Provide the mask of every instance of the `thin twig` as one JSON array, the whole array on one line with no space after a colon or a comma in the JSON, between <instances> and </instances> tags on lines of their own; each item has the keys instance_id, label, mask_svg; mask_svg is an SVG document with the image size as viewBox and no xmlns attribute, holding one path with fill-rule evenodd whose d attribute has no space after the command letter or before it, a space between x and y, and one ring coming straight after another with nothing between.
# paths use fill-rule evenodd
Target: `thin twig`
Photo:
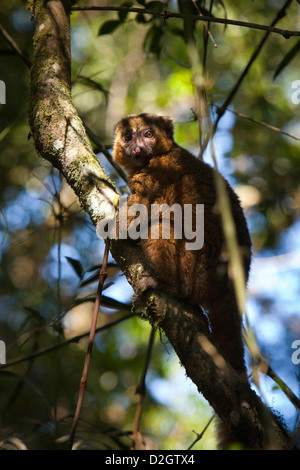
<instances>
[{"instance_id":1,"label":"thin twig","mask_svg":"<svg viewBox=\"0 0 300 470\"><path fill-rule=\"evenodd\" d=\"M222 108L226 108L232 100L236 94L241 84L245 77L248 73L250 68L255 60L259 54L264 44L269 36L271 31L267 31L255 50L252 55L249 61L235 85L229 94L222 107L221 107L221 111L218 116L217 123L222 116ZM271 24L271 27L277 23L284 15L286 10L293 0L287 0L283 6L278 12Z\"/></svg>"},{"instance_id":2,"label":"thin twig","mask_svg":"<svg viewBox=\"0 0 300 470\"><path fill-rule=\"evenodd\" d=\"M262 49L271 32L271 29L275 29L272 27L285 15L285 11L292 2L294 0L287 0L281 9L277 12L276 16L272 22L270 28L269 26L266 33L254 51L251 57L231 91L225 100L223 104L218 110L218 115L215 121L213 126L211 135L208 135L202 147L202 156L208 144L209 139L213 137L217 129L218 124L220 120L228 106L232 101L237 93L244 79L247 75L252 65L258 56Z\"/></svg>"},{"instance_id":3,"label":"thin twig","mask_svg":"<svg viewBox=\"0 0 300 470\"><path fill-rule=\"evenodd\" d=\"M136 392L139 396L139 398L135 416L133 429L131 450L134 450L136 447L136 443L138 439L140 432L140 422L143 402L146 394L146 388L145 381L148 368L150 360L155 334L155 329L156 328L152 327L148 344L148 347L145 362L142 376L139 384L137 387Z\"/></svg>"},{"instance_id":4,"label":"thin twig","mask_svg":"<svg viewBox=\"0 0 300 470\"><path fill-rule=\"evenodd\" d=\"M221 18L202 15L186 15L165 10L161 11L135 7L100 6L85 5L87 6L76 6L72 7L71 11L83 11L87 10L94 11L118 11L130 13L141 13L156 16L161 16L165 21L169 18L184 18L185 16L189 16L191 20L208 22L243 27L260 30L267 31L270 33L278 34L287 39L294 36L300 36L300 31L282 29L255 23Z\"/></svg>"},{"instance_id":5,"label":"thin twig","mask_svg":"<svg viewBox=\"0 0 300 470\"><path fill-rule=\"evenodd\" d=\"M57 253L58 263L57 286L57 306L58 310L57 321L59 321L61 317L62 304L61 293L61 271L62 267L61 256L62 234L63 226L63 216L64 208L61 202L61 190L62 176L59 172L60 186L58 192L56 189L55 194L59 207L59 211L55 218L58 222L58 230Z\"/></svg>"},{"instance_id":6,"label":"thin twig","mask_svg":"<svg viewBox=\"0 0 300 470\"><path fill-rule=\"evenodd\" d=\"M276 383L299 412L300 412L300 401L290 388L286 385L278 375L274 372L272 368L268 365L268 368L266 374L267 375Z\"/></svg>"},{"instance_id":7,"label":"thin twig","mask_svg":"<svg viewBox=\"0 0 300 470\"><path fill-rule=\"evenodd\" d=\"M0 32L8 43L10 44L13 49L20 57L26 65L30 68L31 68L31 62L28 58L21 50L17 44L9 34L4 27L0 24Z\"/></svg>"},{"instance_id":8,"label":"thin twig","mask_svg":"<svg viewBox=\"0 0 300 470\"><path fill-rule=\"evenodd\" d=\"M284 381L277 375L271 367L268 362L263 356L259 349L259 348L254 330L250 327L248 323L248 319L246 317L246 324L244 328L244 336L247 347L251 357L252 365L252 378L258 377L258 372L262 372L264 375L268 375L279 387L286 396L300 413L300 401L297 397Z\"/></svg>"},{"instance_id":9,"label":"thin twig","mask_svg":"<svg viewBox=\"0 0 300 470\"><path fill-rule=\"evenodd\" d=\"M2 369L9 368L16 365L33 359L34 358L43 356L56 350L64 347L68 345L68 344L77 343L82 339L88 336L90 332L86 332L81 334L60 342L50 346L46 348L41 349L25 356L17 358L5 364L0 364L0 373ZM137 315L136 313L130 313L101 327L97 328L96 333L102 332L120 323Z\"/></svg>"},{"instance_id":10,"label":"thin twig","mask_svg":"<svg viewBox=\"0 0 300 470\"><path fill-rule=\"evenodd\" d=\"M291 134L279 128L269 124L263 121L258 120L246 115L245 114L234 111L231 109L227 108L226 111L228 111L241 118L249 121L267 128L274 131L282 134L295 140L300 141L300 137L298 137L293 134ZM216 105L212 105L215 106L213 107L220 108L220 107Z\"/></svg>"},{"instance_id":11,"label":"thin twig","mask_svg":"<svg viewBox=\"0 0 300 470\"><path fill-rule=\"evenodd\" d=\"M93 313L88 346L86 354L82 376L80 383L79 395L78 399L75 413L69 438L68 447L70 450L72 449L76 431L81 410L86 387L90 362L96 331L99 310L100 308L101 299L104 283L107 276L107 269L109 250L109 245L110 241L107 237L105 241L105 246L101 270L100 270L98 286L95 300ZM116 209L119 201L119 197L116 193L113 205L113 214Z\"/></svg>"},{"instance_id":12,"label":"thin twig","mask_svg":"<svg viewBox=\"0 0 300 470\"><path fill-rule=\"evenodd\" d=\"M105 245L102 267L100 271L98 287L95 301L91 326L88 346L85 359L83 371L80 383L79 396L70 434L68 446L69 450L72 449L76 431L81 410L86 387L91 356L92 351L95 337L98 314L100 306L101 298L104 282L107 276L107 265L109 249L109 241L107 238Z\"/></svg>"},{"instance_id":13,"label":"thin twig","mask_svg":"<svg viewBox=\"0 0 300 470\"><path fill-rule=\"evenodd\" d=\"M217 197L217 203L220 216L221 216L222 226L228 250L231 269L234 274L232 279L236 300L236 302L239 314L242 316L244 312L246 304L246 281L242 255L238 242L236 226L233 218L230 201L225 182L219 173L220 172L215 172L215 181ZM217 163L213 145L213 140L210 138L211 148L211 152L214 164L217 170Z\"/></svg>"},{"instance_id":14,"label":"thin twig","mask_svg":"<svg viewBox=\"0 0 300 470\"><path fill-rule=\"evenodd\" d=\"M205 74L203 65L202 65L200 60L197 46L193 37L188 38L188 51L191 67L192 72L193 82L195 93L195 112L198 124L199 134L199 145L200 143L199 158L202 159L203 157L203 153L202 149L203 143L203 136L207 135L206 122L209 117L208 114L208 106L206 90L207 78Z\"/></svg>"},{"instance_id":15,"label":"thin twig","mask_svg":"<svg viewBox=\"0 0 300 470\"><path fill-rule=\"evenodd\" d=\"M196 437L195 439L187 449L187 450L191 450L194 445L200 440L201 440L204 434L208 428L210 424L213 420L215 416L215 414L213 414L211 418L209 420L200 434L196 433Z\"/></svg>"},{"instance_id":16,"label":"thin twig","mask_svg":"<svg viewBox=\"0 0 300 470\"><path fill-rule=\"evenodd\" d=\"M207 26L208 28L206 33L206 35L204 31L203 46L203 57L202 64L204 72L205 72L206 68L206 64L208 45L208 34L210 26L210 23L208 23ZM214 0L211 0L210 3L209 12L212 13L213 1Z\"/></svg>"},{"instance_id":17,"label":"thin twig","mask_svg":"<svg viewBox=\"0 0 300 470\"><path fill-rule=\"evenodd\" d=\"M212 42L212 43L216 49L217 47L217 45L209 29L209 23L203 22L204 28L206 31L207 37L208 35ZM192 0L193 3L198 12L199 16L203 16L195 0Z\"/></svg>"}]
</instances>

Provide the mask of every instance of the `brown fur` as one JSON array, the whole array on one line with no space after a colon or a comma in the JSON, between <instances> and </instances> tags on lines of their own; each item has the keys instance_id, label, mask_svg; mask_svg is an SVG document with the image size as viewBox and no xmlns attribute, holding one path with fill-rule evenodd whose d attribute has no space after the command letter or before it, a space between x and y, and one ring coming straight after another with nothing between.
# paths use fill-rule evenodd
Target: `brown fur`
<instances>
[{"instance_id":1,"label":"brown fur","mask_svg":"<svg viewBox=\"0 0 300 470\"><path fill-rule=\"evenodd\" d=\"M214 170L174 142L172 121L166 117L146 114L128 116L118 123L115 130L114 159L128 172L131 195L128 202L129 206L136 203L144 204L150 212L150 205L166 203L170 206L175 203L184 204L204 204L204 246L199 250L185 250L185 240L169 239L150 240L151 238L140 240L143 250L159 287L174 296L190 303L199 305L208 312L213 337L233 367L242 375L246 374L241 328L241 319L237 309L232 283L228 270L228 258L220 216L216 209L216 196ZM243 254L246 280L249 272L251 252L251 242L246 222L238 198L227 182L226 183L236 227L238 241ZM145 134L148 129L152 134Z\"/></svg>"}]
</instances>

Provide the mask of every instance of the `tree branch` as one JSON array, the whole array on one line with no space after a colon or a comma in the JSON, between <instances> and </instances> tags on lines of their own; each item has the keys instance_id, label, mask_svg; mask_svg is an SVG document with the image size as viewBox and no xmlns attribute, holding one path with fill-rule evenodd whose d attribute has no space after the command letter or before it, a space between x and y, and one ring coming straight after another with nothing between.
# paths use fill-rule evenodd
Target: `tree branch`
<instances>
[{"instance_id":1,"label":"tree branch","mask_svg":"<svg viewBox=\"0 0 300 470\"><path fill-rule=\"evenodd\" d=\"M5 39L16 53L30 69L31 65L31 62L25 53L22 52L18 45L13 39L2 25L1 23L0 26L0 32Z\"/></svg>"},{"instance_id":2,"label":"tree branch","mask_svg":"<svg viewBox=\"0 0 300 470\"><path fill-rule=\"evenodd\" d=\"M224 113L227 107L232 101L244 79L247 75L252 65L260 53L271 32L271 30L276 23L285 16L286 10L289 7L293 0L287 0L280 10L277 13L270 26L266 29L266 33L263 37L251 56L251 57L239 78L235 85L227 97L225 101L218 111L218 117L214 125L215 129L216 128L220 119Z\"/></svg>"},{"instance_id":3,"label":"tree branch","mask_svg":"<svg viewBox=\"0 0 300 470\"><path fill-rule=\"evenodd\" d=\"M280 424L275 417L250 387L247 381L242 379L236 371L225 360L210 336L205 318L200 312L160 293L152 291L144 294L142 304L148 306L148 313L152 313L149 320L163 330L168 338L186 371L187 376L190 377L213 408L218 416L230 429L231 436L236 437L246 448L255 449L288 449L291 443Z\"/></svg>"},{"instance_id":4,"label":"tree branch","mask_svg":"<svg viewBox=\"0 0 300 470\"><path fill-rule=\"evenodd\" d=\"M81 339L86 337L89 335L89 331L75 336L63 341L61 341L50 346L33 352L33 353L14 359L9 362L0 365L0 370L12 367L23 362L31 360L53 352L54 351L73 343L78 343ZM97 328L96 333L99 333L108 329L126 320L137 315L134 313L130 313L124 316L112 321L101 327Z\"/></svg>"},{"instance_id":5,"label":"tree branch","mask_svg":"<svg viewBox=\"0 0 300 470\"><path fill-rule=\"evenodd\" d=\"M293 31L255 23L216 17L201 15L186 15L165 10L161 11L144 8L136 7L100 6L87 5L85 6L76 6L72 7L72 11L84 11L88 10L93 11L115 11L131 13L141 13L163 18L165 21L169 18L177 18L182 19L186 16L189 16L191 20L212 23L217 23L226 25L230 25L260 30L280 35L287 39L294 36L300 36L300 31Z\"/></svg>"},{"instance_id":6,"label":"tree branch","mask_svg":"<svg viewBox=\"0 0 300 470\"><path fill-rule=\"evenodd\" d=\"M274 25L282 18L286 15L286 9L289 7L293 0L287 0L281 8L277 13L271 24L271 25L255 49L237 81L228 95L224 102L222 106L218 107L217 112L217 117L212 127L210 135L206 139L202 147L202 153L207 146L210 139L212 139L217 130L218 125L220 120L221 119L230 103L232 102L238 91L243 81L248 74L251 67L257 58L261 51L271 32L271 29L274 29Z\"/></svg>"},{"instance_id":7,"label":"tree branch","mask_svg":"<svg viewBox=\"0 0 300 470\"><path fill-rule=\"evenodd\" d=\"M251 117L242 113L235 111L229 108L226 108L226 112L227 111L233 114L238 117L249 121L255 124L257 124L271 130L282 134L290 138L295 140L300 141L300 137L297 136L293 134L287 132L282 129ZM218 109L221 107L214 104L213 106Z\"/></svg>"}]
</instances>

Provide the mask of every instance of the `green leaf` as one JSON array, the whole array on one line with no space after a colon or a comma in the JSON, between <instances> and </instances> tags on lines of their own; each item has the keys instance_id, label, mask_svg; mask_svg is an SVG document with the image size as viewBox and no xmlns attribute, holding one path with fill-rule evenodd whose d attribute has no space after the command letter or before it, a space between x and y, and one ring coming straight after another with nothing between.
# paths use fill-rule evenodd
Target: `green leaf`
<instances>
[{"instance_id":1,"label":"green leaf","mask_svg":"<svg viewBox=\"0 0 300 470\"><path fill-rule=\"evenodd\" d=\"M66 309L66 313L67 312L71 310L79 305L80 305L87 302L95 302L95 295L87 295L87 296L75 299Z\"/></svg>"},{"instance_id":2,"label":"green leaf","mask_svg":"<svg viewBox=\"0 0 300 470\"><path fill-rule=\"evenodd\" d=\"M118 20L110 20L101 25L98 35L101 35L110 34L122 24L122 21Z\"/></svg>"},{"instance_id":3,"label":"green leaf","mask_svg":"<svg viewBox=\"0 0 300 470\"><path fill-rule=\"evenodd\" d=\"M79 260L74 259L70 257L66 257L67 261L69 262L80 279L81 279L84 273L84 270Z\"/></svg>"},{"instance_id":4,"label":"green leaf","mask_svg":"<svg viewBox=\"0 0 300 470\"><path fill-rule=\"evenodd\" d=\"M161 41L163 34L163 30L160 26L154 25L149 29L149 30L146 35L144 42L144 51L147 53L152 53L158 56L160 55L161 49Z\"/></svg>"},{"instance_id":5,"label":"green leaf","mask_svg":"<svg viewBox=\"0 0 300 470\"><path fill-rule=\"evenodd\" d=\"M81 75L78 75L76 81L80 81L84 83L88 86L99 91L104 94L104 96L107 104L109 94L108 90L107 90L99 83L98 83L94 80L88 77L85 77Z\"/></svg>"},{"instance_id":6,"label":"green leaf","mask_svg":"<svg viewBox=\"0 0 300 470\"><path fill-rule=\"evenodd\" d=\"M92 283L99 279L99 271L97 271L97 272L90 276L88 279L84 280L80 283L80 287L83 287L89 284L90 283Z\"/></svg>"},{"instance_id":7,"label":"green leaf","mask_svg":"<svg viewBox=\"0 0 300 470\"><path fill-rule=\"evenodd\" d=\"M42 316L39 311L29 306L24 305L23 308L29 313L31 318L39 323L43 323L45 320Z\"/></svg>"},{"instance_id":8,"label":"green leaf","mask_svg":"<svg viewBox=\"0 0 300 470\"><path fill-rule=\"evenodd\" d=\"M119 11L118 13L120 20L120 21L124 22L127 17L129 12L127 11ZM125 2L120 6L122 7L126 7L130 8L131 7L133 3L131 1L127 1Z\"/></svg>"},{"instance_id":9,"label":"green leaf","mask_svg":"<svg viewBox=\"0 0 300 470\"><path fill-rule=\"evenodd\" d=\"M183 18L184 29L184 33L185 41L187 44L190 40L195 41L194 36L195 29L196 25L196 21L192 20L192 19L189 15L199 14L198 13L198 11L195 6L191 0L178 0L178 7L181 14L188 15Z\"/></svg>"},{"instance_id":10,"label":"green leaf","mask_svg":"<svg viewBox=\"0 0 300 470\"><path fill-rule=\"evenodd\" d=\"M163 2L157 1L152 1L146 4L147 9L152 9L163 10L165 8L165 4L161 3Z\"/></svg>"},{"instance_id":11,"label":"green leaf","mask_svg":"<svg viewBox=\"0 0 300 470\"><path fill-rule=\"evenodd\" d=\"M96 264L98 265L94 265L86 269L86 273L89 272L91 272L97 270L99 271L101 268L101 264Z\"/></svg>"},{"instance_id":12,"label":"green leaf","mask_svg":"<svg viewBox=\"0 0 300 470\"><path fill-rule=\"evenodd\" d=\"M107 308L124 310L129 311L131 310L131 304L126 304L120 301L113 299L113 298L102 295L101 298L101 306L103 306ZM75 307L88 302L95 302L95 295L88 295L83 297L75 299L75 301L68 307L66 311L69 311ZM110 286L108 286L103 287L106 288Z\"/></svg>"},{"instance_id":13,"label":"green leaf","mask_svg":"<svg viewBox=\"0 0 300 470\"><path fill-rule=\"evenodd\" d=\"M274 79L282 72L282 71L291 61L298 52L300 49L300 39L284 57L281 61L276 70L274 74L273 80Z\"/></svg>"},{"instance_id":14,"label":"green leaf","mask_svg":"<svg viewBox=\"0 0 300 470\"><path fill-rule=\"evenodd\" d=\"M137 4L138 3L143 6L145 6L145 1L147 0L137 0Z\"/></svg>"},{"instance_id":15,"label":"green leaf","mask_svg":"<svg viewBox=\"0 0 300 470\"><path fill-rule=\"evenodd\" d=\"M275 391L280 389L280 387L279 386L275 384L274 386L273 384L272 390Z\"/></svg>"},{"instance_id":16,"label":"green leaf","mask_svg":"<svg viewBox=\"0 0 300 470\"><path fill-rule=\"evenodd\" d=\"M145 14L139 13L138 13L136 17L137 24L138 23L146 23L147 21L144 15Z\"/></svg>"},{"instance_id":17,"label":"green leaf","mask_svg":"<svg viewBox=\"0 0 300 470\"><path fill-rule=\"evenodd\" d=\"M101 305L112 309L119 309L129 311L131 310L131 305L125 304L122 302L116 300L109 297L105 296L102 295L101 300Z\"/></svg>"},{"instance_id":18,"label":"green leaf","mask_svg":"<svg viewBox=\"0 0 300 470\"><path fill-rule=\"evenodd\" d=\"M112 285L114 285L114 283L115 282L111 281L109 282L108 282L104 285L102 290L104 291L105 290L111 286Z\"/></svg>"},{"instance_id":19,"label":"green leaf","mask_svg":"<svg viewBox=\"0 0 300 470\"><path fill-rule=\"evenodd\" d=\"M91 272L96 270L100 270L102 265L100 264L96 264L98 265L94 265L86 269L86 272ZM107 265L108 268L112 268L119 269L116 263L114 262L109 262Z\"/></svg>"}]
</instances>

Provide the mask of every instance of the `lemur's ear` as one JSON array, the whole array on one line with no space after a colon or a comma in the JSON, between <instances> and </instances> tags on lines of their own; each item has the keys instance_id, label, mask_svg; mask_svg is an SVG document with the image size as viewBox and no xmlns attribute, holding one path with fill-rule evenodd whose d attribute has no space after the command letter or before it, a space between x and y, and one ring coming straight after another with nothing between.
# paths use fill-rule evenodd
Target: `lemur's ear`
<instances>
[{"instance_id":1,"label":"lemur's ear","mask_svg":"<svg viewBox=\"0 0 300 470\"><path fill-rule=\"evenodd\" d=\"M174 129L173 122L171 118L167 116L162 116L154 114L143 113L138 117L142 118L145 123L149 122L150 126L154 124L157 128L164 131L169 139L173 140Z\"/></svg>"},{"instance_id":2,"label":"lemur's ear","mask_svg":"<svg viewBox=\"0 0 300 470\"><path fill-rule=\"evenodd\" d=\"M164 122L164 125L165 131L168 137L173 140L174 134L174 127L173 122L171 118L167 116L161 116Z\"/></svg>"}]
</instances>

